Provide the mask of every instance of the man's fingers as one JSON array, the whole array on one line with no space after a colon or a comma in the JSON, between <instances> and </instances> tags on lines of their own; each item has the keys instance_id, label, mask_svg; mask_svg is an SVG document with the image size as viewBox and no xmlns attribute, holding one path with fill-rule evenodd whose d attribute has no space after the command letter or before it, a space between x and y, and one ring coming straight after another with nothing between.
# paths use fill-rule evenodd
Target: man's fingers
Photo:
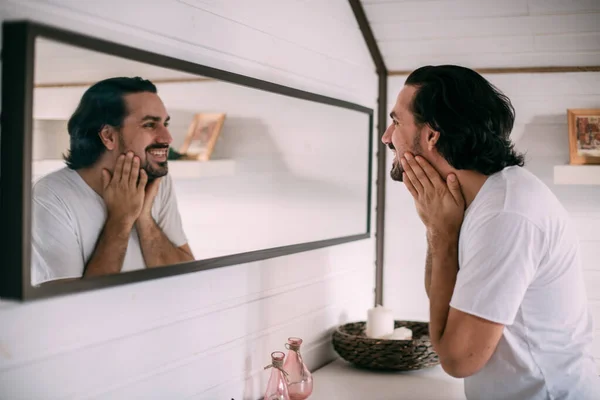
<instances>
[{"instance_id":1,"label":"man's fingers","mask_svg":"<svg viewBox=\"0 0 600 400\"><path fill-rule=\"evenodd\" d=\"M415 159L424 172L427 177L434 187L441 187L444 183L439 174L427 160L420 156L416 156Z\"/></svg>"},{"instance_id":2,"label":"man's fingers","mask_svg":"<svg viewBox=\"0 0 600 400\"><path fill-rule=\"evenodd\" d=\"M140 161L138 157L134 156L132 163L132 165L129 180L129 185L133 188L137 187L139 173L140 169Z\"/></svg>"},{"instance_id":3,"label":"man's fingers","mask_svg":"<svg viewBox=\"0 0 600 400\"><path fill-rule=\"evenodd\" d=\"M128 183L130 175L130 172L132 168L133 158L133 154L132 152L128 152L125 159L122 172L121 179L124 183Z\"/></svg>"},{"instance_id":4,"label":"man's fingers","mask_svg":"<svg viewBox=\"0 0 600 400\"><path fill-rule=\"evenodd\" d=\"M122 172L125 159L125 155L121 154L118 158L116 162L115 167L113 174L113 180L117 182L121 180Z\"/></svg>"},{"instance_id":5,"label":"man's fingers","mask_svg":"<svg viewBox=\"0 0 600 400\"><path fill-rule=\"evenodd\" d=\"M462 194L458 180L454 174L449 174L447 178L447 185L450 192L458 205L464 205L464 198Z\"/></svg>"},{"instance_id":6,"label":"man's fingers","mask_svg":"<svg viewBox=\"0 0 600 400\"><path fill-rule=\"evenodd\" d=\"M416 199L418 195L418 193L414 186L410 180L405 172L403 174L403 182L413 197Z\"/></svg>"},{"instance_id":7,"label":"man's fingers","mask_svg":"<svg viewBox=\"0 0 600 400\"><path fill-rule=\"evenodd\" d=\"M148 180L148 177L146 172L144 169L140 169L139 176L138 190L143 191L144 191Z\"/></svg>"},{"instance_id":8,"label":"man's fingers","mask_svg":"<svg viewBox=\"0 0 600 400\"><path fill-rule=\"evenodd\" d=\"M419 193L423 191L423 186L415 174L413 170L409 164L406 159L402 158L401 161L405 174L412 184L413 188L415 189L417 193Z\"/></svg>"},{"instance_id":9,"label":"man's fingers","mask_svg":"<svg viewBox=\"0 0 600 400\"><path fill-rule=\"evenodd\" d=\"M414 174L421 184L425 189L429 189L433 187L432 183L417 161L415 159L413 155L409 153L405 153L405 158L410 166Z\"/></svg>"}]
</instances>

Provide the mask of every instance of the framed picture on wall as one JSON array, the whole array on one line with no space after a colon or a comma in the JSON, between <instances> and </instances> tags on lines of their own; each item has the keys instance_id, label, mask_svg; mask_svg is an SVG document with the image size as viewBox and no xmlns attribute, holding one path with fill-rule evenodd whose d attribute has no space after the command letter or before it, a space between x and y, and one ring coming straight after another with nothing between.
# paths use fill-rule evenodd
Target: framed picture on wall
<instances>
[{"instance_id":1,"label":"framed picture on wall","mask_svg":"<svg viewBox=\"0 0 600 400\"><path fill-rule=\"evenodd\" d=\"M589 164L600 164L600 109L567 109L569 133L570 164L578 165Z\"/></svg>"},{"instance_id":2,"label":"framed picture on wall","mask_svg":"<svg viewBox=\"0 0 600 400\"><path fill-rule=\"evenodd\" d=\"M179 151L186 156L184 158L202 161L208 161L211 156L217 140L220 134L225 118L226 113L196 113L191 122L185 139Z\"/></svg>"}]
</instances>

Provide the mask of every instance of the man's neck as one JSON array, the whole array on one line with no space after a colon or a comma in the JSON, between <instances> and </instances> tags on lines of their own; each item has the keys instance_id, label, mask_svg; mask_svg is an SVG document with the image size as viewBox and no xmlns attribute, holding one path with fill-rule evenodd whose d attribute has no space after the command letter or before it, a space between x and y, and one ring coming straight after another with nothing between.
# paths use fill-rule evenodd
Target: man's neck
<instances>
[{"instance_id":1,"label":"man's neck","mask_svg":"<svg viewBox=\"0 0 600 400\"><path fill-rule=\"evenodd\" d=\"M98 195L102 196L103 191L102 174L102 170L105 169L111 170L104 164L103 160L99 160L98 162L93 165L89 167L76 170L76 171L81 177Z\"/></svg>"},{"instance_id":2,"label":"man's neck","mask_svg":"<svg viewBox=\"0 0 600 400\"><path fill-rule=\"evenodd\" d=\"M457 170L459 171L454 171L459 181L462 193L465 200L465 208L468 208L475 198L487 180L488 176L475 171L467 170Z\"/></svg>"}]
</instances>

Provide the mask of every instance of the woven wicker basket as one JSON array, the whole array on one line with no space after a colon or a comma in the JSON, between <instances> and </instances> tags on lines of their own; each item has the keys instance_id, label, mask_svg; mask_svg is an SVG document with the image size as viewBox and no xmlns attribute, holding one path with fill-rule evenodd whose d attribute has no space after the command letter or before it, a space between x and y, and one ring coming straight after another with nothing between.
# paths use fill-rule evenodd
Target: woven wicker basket
<instances>
[{"instance_id":1,"label":"woven wicker basket","mask_svg":"<svg viewBox=\"0 0 600 400\"><path fill-rule=\"evenodd\" d=\"M416 370L431 367L439 364L439 359L433 348L428 335L428 322L395 320L395 329L403 326L413 330L413 340L391 340L368 338L365 334L366 322L355 322L339 326L333 334L332 341L335 350L342 358L358 367L377 370L386 370L405 371Z\"/></svg>"}]
</instances>

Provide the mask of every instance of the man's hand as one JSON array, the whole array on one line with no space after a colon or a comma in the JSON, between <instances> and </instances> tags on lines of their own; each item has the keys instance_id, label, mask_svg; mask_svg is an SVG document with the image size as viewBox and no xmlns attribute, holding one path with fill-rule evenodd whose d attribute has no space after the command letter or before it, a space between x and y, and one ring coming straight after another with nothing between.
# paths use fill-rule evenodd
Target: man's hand
<instances>
[{"instance_id":1,"label":"man's hand","mask_svg":"<svg viewBox=\"0 0 600 400\"><path fill-rule=\"evenodd\" d=\"M465 202L461 192L459 183L454 174L449 174L447 184L440 175L426 160L419 156L415 158L411 153L406 153L401 160L405 172L403 182L415 200L417 211L431 236L453 237L457 235L460 230L464 216Z\"/></svg>"},{"instance_id":2,"label":"man's hand","mask_svg":"<svg viewBox=\"0 0 600 400\"><path fill-rule=\"evenodd\" d=\"M118 221L133 226L142 211L145 195L145 188L147 181L147 173L142 169L140 169L140 159L131 152L126 155L120 155L116 162L112 177L108 170L102 170L103 191L102 195L107 207L108 219L112 221Z\"/></svg>"},{"instance_id":3,"label":"man's hand","mask_svg":"<svg viewBox=\"0 0 600 400\"><path fill-rule=\"evenodd\" d=\"M155 179L151 182L146 185L145 192L144 202L142 210L139 217L141 219L151 219L152 217L151 213L154 200L158 192L158 191L162 177Z\"/></svg>"}]
</instances>

